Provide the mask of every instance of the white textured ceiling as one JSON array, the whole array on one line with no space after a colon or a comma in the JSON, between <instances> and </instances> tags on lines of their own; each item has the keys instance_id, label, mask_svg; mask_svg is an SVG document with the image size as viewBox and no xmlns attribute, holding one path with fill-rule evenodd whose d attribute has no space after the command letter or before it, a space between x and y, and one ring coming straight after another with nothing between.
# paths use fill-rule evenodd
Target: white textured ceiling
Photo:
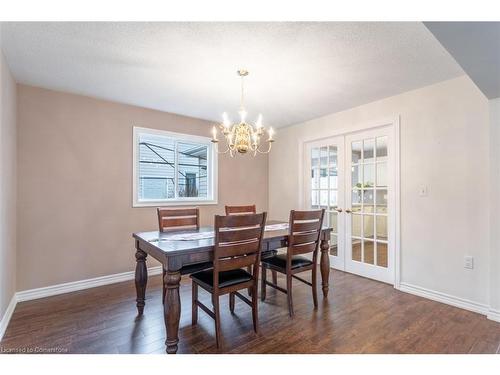
<instances>
[{"instance_id":1,"label":"white textured ceiling","mask_svg":"<svg viewBox=\"0 0 500 375\"><path fill-rule=\"evenodd\" d=\"M247 107L250 121L262 112L265 125L279 127L301 122L464 74L461 68L421 22L401 23L341 23L115 23L2 23L2 48L15 79L21 83L80 94L211 120L219 120L222 112L226 111L235 119L239 103L239 81L235 71L242 66L251 72L246 82Z\"/></svg>"}]
</instances>

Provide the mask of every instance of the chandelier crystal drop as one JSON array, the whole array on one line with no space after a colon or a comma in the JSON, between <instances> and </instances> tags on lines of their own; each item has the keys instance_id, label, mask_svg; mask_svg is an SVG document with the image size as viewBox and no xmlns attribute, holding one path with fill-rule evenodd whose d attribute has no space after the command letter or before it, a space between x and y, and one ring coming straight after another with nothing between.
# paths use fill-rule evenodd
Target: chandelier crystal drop
<instances>
[{"instance_id":1,"label":"chandelier crystal drop","mask_svg":"<svg viewBox=\"0 0 500 375\"><path fill-rule=\"evenodd\" d=\"M232 124L225 111L222 116L222 123L214 126L212 130L212 143L214 143L216 151L221 154L229 153L231 157L235 157L236 153L243 154L251 153L255 156L259 153L265 154L270 152L272 146L274 131L272 127L265 129L262 124L262 116L260 113L257 120L253 126L246 122L247 112L244 105L244 77L249 74L247 70L242 69L237 72L241 79L241 97L239 114L241 122ZM219 141L217 137L218 128L224 137L227 148L223 151L219 151L218 145ZM260 144L267 141L267 150L262 150Z\"/></svg>"}]
</instances>

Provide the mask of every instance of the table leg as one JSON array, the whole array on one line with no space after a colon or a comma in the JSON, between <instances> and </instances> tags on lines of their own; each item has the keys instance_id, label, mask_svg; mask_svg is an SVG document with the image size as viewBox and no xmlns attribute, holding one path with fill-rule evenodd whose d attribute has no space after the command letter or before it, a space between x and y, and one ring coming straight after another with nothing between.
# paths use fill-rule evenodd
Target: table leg
<instances>
[{"instance_id":1,"label":"table leg","mask_svg":"<svg viewBox=\"0 0 500 375\"><path fill-rule=\"evenodd\" d=\"M178 332L181 309L181 304L179 290L179 286L181 278L180 271L167 271L167 272L164 278L165 291L164 306L164 318L166 329L166 352L170 354L176 354L178 347Z\"/></svg>"},{"instance_id":2,"label":"table leg","mask_svg":"<svg viewBox=\"0 0 500 375\"><path fill-rule=\"evenodd\" d=\"M329 248L330 248L328 239L322 239L320 244L321 252L320 264L320 268L322 279L322 289L324 298L327 298L329 289L329 275L330 269L329 252Z\"/></svg>"},{"instance_id":3,"label":"table leg","mask_svg":"<svg viewBox=\"0 0 500 375\"><path fill-rule=\"evenodd\" d=\"M145 295L148 275L147 274L146 260L147 254L143 251L138 248L135 254L136 262L135 276L136 296L136 304L138 312L138 316L141 316L143 314L145 303Z\"/></svg>"}]
</instances>

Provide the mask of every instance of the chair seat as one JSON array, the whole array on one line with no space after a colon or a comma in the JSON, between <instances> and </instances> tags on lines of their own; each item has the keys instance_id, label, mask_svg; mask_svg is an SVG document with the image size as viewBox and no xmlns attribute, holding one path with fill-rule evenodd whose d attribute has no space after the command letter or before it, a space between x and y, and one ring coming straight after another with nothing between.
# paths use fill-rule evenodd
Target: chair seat
<instances>
[{"instance_id":1,"label":"chair seat","mask_svg":"<svg viewBox=\"0 0 500 375\"><path fill-rule=\"evenodd\" d=\"M219 287L223 288L252 280L252 275L246 271L242 269L226 271L219 272ZM195 281L199 283L205 284L208 286L213 287L213 269L208 269L210 270L206 270L191 274L190 277Z\"/></svg>"},{"instance_id":2,"label":"chair seat","mask_svg":"<svg viewBox=\"0 0 500 375\"><path fill-rule=\"evenodd\" d=\"M264 264L273 266L277 268L286 269L287 255L285 254L279 254L269 258L263 259L260 261ZM313 263L312 261L304 257L300 256L293 256L291 263L292 269L312 265Z\"/></svg>"}]
</instances>

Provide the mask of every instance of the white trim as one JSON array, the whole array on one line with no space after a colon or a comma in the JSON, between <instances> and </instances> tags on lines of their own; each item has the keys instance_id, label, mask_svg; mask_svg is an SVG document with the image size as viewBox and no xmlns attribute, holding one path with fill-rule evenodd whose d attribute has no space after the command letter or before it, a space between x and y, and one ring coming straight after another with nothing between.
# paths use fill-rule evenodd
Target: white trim
<instances>
[{"instance_id":1,"label":"white trim","mask_svg":"<svg viewBox=\"0 0 500 375\"><path fill-rule=\"evenodd\" d=\"M135 275L135 271L130 271L121 273L82 280L49 286L45 287L16 292L17 301L20 302L32 300L56 295L92 288L115 283L126 281L134 279ZM162 266L157 266L148 268L148 276L157 275L162 273Z\"/></svg>"},{"instance_id":2,"label":"white trim","mask_svg":"<svg viewBox=\"0 0 500 375\"><path fill-rule=\"evenodd\" d=\"M0 321L0 341L2 340L14 311L18 301L17 298L17 294L14 294L11 299L9 304L6 309L2 318Z\"/></svg>"},{"instance_id":3,"label":"white trim","mask_svg":"<svg viewBox=\"0 0 500 375\"><path fill-rule=\"evenodd\" d=\"M479 303L469 300L454 296L444 293L435 291L425 288L407 283L401 282L399 290L408 293L446 304L456 307L475 312L484 315L488 315L488 318L490 318L489 312L494 310L489 310L489 306L484 304Z\"/></svg>"},{"instance_id":4,"label":"white trim","mask_svg":"<svg viewBox=\"0 0 500 375\"><path fill-rule=\"evenodd\" d=\"M132 147L132 207L147 207L170 206L197 205L218 205L218 156L212 143L209 137L173 132L170 131L133 126ZM207 164L211 173L207 173L208 179L207 183L208 189L207 198L180 198L161 200L151 200L139 201L137 195L137 143L138 135L142 132L150 134L161 135L183 140L189 142L193 142L206 144L209 150ZM177 179L177 172L174 177Z\"/></svg>"},{"instance_id":5,"label":"white trim","mask_svg":"<svg viewBox=\"0 0 500 375\"><path fill-rule=\"evenodd\" d=\"M492 308L490 308L487 314L487 318L493 321L500 322L500 310L490 309Z\"/></svg>"}]
</instances>

